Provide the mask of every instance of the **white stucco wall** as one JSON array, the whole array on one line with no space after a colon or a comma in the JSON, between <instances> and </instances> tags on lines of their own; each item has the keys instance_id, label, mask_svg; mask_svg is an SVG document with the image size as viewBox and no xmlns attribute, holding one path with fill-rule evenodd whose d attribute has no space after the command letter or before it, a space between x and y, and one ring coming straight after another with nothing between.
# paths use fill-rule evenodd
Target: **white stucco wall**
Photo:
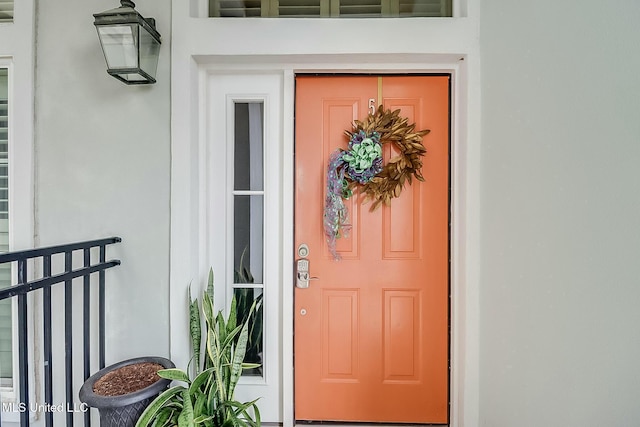
<instances>
[{"instance_id":1,"label":"white stucco wall","mask_svg":"<svg viewBox=\"0 0 640 427\"><path fill-rule=\"evenodd\" d=\"M638 166L640 162L640 86L638 50L640 3L635 0L624 0L614 3L591 0L516 2L509 0L482 0L481 5L482 115L482 246L480 365L480 425L484 427L595 426L640 426L640 411L637 400L640 393L640 309L640 263L636 262L640 247L640 201Z\"/></svg>"},{"instance_id":2,"label":"white stucco wall","mask_svg":"<svg viewBox=\"0 0 640 427\"><path fill-rule=\"evenodd\" d=\"M37 38L35 142L36 180L36 245L48 245L111 236L122 236L123 242L108 250L108 257L120 258L123 265L107 272L107 364L129 357L151 354L168 357L169 349L169 221L170 143L170 0L136 0L137 10L146 17L154 17L163 41L156 84L145 87L127 86L108 76L91 14L117 7L119 2L111 0L88 1L66 0L61 2L38 1L37 6Z\"/></svg>"}]
</instances>

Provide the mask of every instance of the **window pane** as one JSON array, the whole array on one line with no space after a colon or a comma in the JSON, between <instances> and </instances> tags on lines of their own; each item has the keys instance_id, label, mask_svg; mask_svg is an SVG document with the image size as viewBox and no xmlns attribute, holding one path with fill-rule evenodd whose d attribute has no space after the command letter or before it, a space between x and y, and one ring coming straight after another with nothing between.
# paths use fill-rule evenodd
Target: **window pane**
<instances>
[{"instance_id":1,"label":"window pane","mask_svg":"<svg viewBox=\"0 0 640 427\"><path fill-rule=\"evenodd\" d=\"M234 190L246 190L259 191L263 190L263 103L235 103L234 156Z\"/></svg>"},{"instance_id":2,"label":"window pane","mask_svg":"<svg viewBox=\"0 0 640 427\"><path fill-rule=\"evenodd\" d=\"M264 218L263 209L263 195L236 195L234 199L234 279L235 283L263 283L263 222Z\"/></svg>"},{"instance_id":3,"label":"window pane","mask_svg":"<svg viewBox=\"0 0 640 427\"><path fill-rule=\"evenodd\" d=\"M8 95L8 74L7 69L0 69L0 253L9 251L8 194ZM0 386L11 386L12 368L12 320L11 299L0 301ZM2 264L0 268L0 289L11 285L11 264Z\"/></svg>"},{"instance_id":4,"label":"window pane","mask_svg":"<svg viewBox=\"0 0 640 427\"><path fill-rule=\"evenodd\" d=\"M263 297L263 293L262 289L256 288L237 288L234 290L237 306L237 323L240 324L246 320L253 304L256 304L254 311L249 320L249 331L246 354L244 359L245 363L251 363L260 364L261 367L245 370L242 375L259 376L263 376L263 361L263 307L262 303Z\"/></svg>"}]
</instances>

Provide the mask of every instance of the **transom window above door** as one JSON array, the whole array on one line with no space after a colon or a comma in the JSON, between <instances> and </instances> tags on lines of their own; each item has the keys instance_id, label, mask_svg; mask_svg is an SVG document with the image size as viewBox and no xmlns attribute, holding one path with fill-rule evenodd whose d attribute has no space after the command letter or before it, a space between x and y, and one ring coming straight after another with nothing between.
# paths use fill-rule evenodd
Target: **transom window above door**
<instances>
[{"instance_id":1,"label":"transom window above door","mask_svg":"<svg viewBox=\"0 0 640 427\"><path fill-rule=\"evenodd\" d=\"M209 17L273 17L306 18L314 17L325 18L380 18L403 17L452 17L452 0L209 0Z\"/></svg>"},{"instance_id":2,"label":"transom window above door","mask_svg":"<svg viewBox=\"0 0 640 427\"><path fill-rule=\"evenodd\" d=\"M14 8L14 0L0 0L0 23L8 23L13 22Z\"/></svg>"}]
</instances>

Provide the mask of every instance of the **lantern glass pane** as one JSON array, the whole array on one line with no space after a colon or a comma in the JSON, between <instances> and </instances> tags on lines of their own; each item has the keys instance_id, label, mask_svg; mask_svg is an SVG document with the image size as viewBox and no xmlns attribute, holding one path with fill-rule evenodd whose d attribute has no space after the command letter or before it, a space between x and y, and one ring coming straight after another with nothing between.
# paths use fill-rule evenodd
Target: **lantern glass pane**
<instances>
[{"instance_id":1,"label":"lantern glass pane","mask_svg":"<svg viewBox=\"0 0 640 427\"><path fill-rule=\"evenodd\" d=\"M124 24L126 25L102 26L98 26L97 28L105 57L109 69L134 68L138 68L138 55L137 51L138 37L138 26L135 24Z\"/></svg>"},{"instance_id":2,"label":"lantern glass pane","mask_svg":"<svg viewBox=\"0 0 640 427\"><path fill-rule=\"evenodd\" d=\"M140 68L145 72L155 79L159 54L160 44L144 27L141 27L140 34Z\"/></svg>"},{"instance_id":3,"label":"lantern glass pane","mask_svg":"<svg viewBox=\"0 0 640 427\"><path fill-rule=\"evenodd\" d=\"M129 82L144 82L148 80L143 76L139 74L135 73L116 73L124 79Z\"/></svg>"}]
</instances>

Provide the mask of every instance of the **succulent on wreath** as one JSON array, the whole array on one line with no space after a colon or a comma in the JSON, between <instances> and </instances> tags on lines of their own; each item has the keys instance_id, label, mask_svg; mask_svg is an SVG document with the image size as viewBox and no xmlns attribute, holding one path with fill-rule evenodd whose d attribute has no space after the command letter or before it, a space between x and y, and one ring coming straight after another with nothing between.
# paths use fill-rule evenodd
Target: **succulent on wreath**
<instances>
[{"instance_id":1,"label":"succulent on wreath","mask_svg":"<svg viewBox=\"0 0 640 427\"><path fill-rule=\"evenodd\" d=\"M335 259L340 258L336 250L336 239L345 236L351 228L348 222L348 211L343 200L350 198L356 188L360 187L366 201L372 201L370 210L375 210L383 204L389 205L392 198L399 197L405 184L411 184L413 178L424 182L422 171L422 158L427 151L421 140L430 130L415 131L415 123L409 124L408 119L400 116L400 110L385 110L381 104L374 114L369 114L364 121L354 121L352 131L344 131L349 140L347 149L338 149L330 156L327 174L327 191L324 212L324 229L330 251ZM392 144L399 153L385 164L383 158L383 144Z\"/></svg>"}]
</instances>

